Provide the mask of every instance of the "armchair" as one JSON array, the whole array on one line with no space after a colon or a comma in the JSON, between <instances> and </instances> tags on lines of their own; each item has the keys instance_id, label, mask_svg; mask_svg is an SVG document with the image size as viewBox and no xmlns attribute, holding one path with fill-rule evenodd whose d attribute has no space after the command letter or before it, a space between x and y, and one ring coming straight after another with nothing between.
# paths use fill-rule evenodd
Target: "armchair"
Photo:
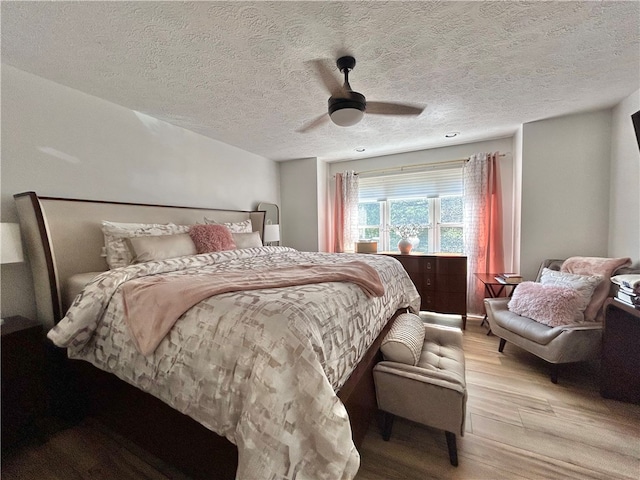
<instances>
[{"instance_id":1,"label":"armchair","mask_svg":"<svg viewBox=\"0 0 640 480\"><path fill-rule=\"evenodd\" d=\"M558 380L558 368L560 364L590 360L599 358L601 347L603 326L601 322L587 322L551 327L510 311L507 306L509 298L484 299L490 331L500 338L499 349L502 354L507 341L543 359L551 364L551 381L556 384ZM560 270L564 260L550 259L544 261L541 266L536 281L540 281L543 269ZM617 273L632 271L626 268L617 271Z\"/></svg>"}]
</instances>

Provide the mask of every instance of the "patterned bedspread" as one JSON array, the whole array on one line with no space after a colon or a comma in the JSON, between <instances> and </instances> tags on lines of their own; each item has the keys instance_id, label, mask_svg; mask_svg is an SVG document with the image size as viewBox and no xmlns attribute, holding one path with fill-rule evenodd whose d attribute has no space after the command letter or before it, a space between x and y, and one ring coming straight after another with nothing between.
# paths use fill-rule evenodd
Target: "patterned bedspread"
<instances>
[{"instance_id":1,"label":"patterned bedspread","mask_svg":"<svg viewBox=\"0 0 640 480\"><path fill-rule=\"evenodd\" d=\"M238 479L349 479L355 477L360 458L351 439L351 430L346 410L335 394L342 386L388 319L400 307L418 311L420 300L415 287L398 261L388 256L299 252L285 247L263 247L192 256L135 265L106 272L95 278L76 299L66 316L47 336L57 345L68 347L68 356L85 360L154 395L237 445L239 454ZM384 296L370 298L355 284L337 282L220 294L200 302L182 316L152 355L144 357L136 349L123 319L122 285L129 280L149 275L183 275L269 269L298 264L336 264L358 259L376 268L385 288Z\"/></svg>"}]
</instances>

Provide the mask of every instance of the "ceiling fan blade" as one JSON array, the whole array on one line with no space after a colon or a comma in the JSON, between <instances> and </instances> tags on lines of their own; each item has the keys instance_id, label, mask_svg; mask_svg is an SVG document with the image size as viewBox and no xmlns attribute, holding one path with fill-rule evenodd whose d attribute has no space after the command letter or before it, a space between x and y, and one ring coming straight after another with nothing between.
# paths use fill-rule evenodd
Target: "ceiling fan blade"
<instances>
[{"instance_id":1,"label":"ceiling fan blade","mask_svg":"<svg viewBox=\"0 0 640 480\"><path fill-rule=\"evenodd\" d=\"M300 129L296 130L297 133L305 133L311 130L320 126L328 121L329 121L329 116L326 112L318 117L304 124Z\"/></svg>"},{"instance_id":2,"label":"ceiling fan blade","mask_svg":"<svg viewBox=\"0 0 640 480\"><path fill-rule=\"evenodd\" d=\"M319 59L311 61L315 69L316 73L332 97L343 97L348 94L342 84L336 78L334 74L325 61Z\"/></svg>"},{"instance_id":3,"label":"ceiling fan blade","mask_svg":"<svg viewBox=\"0 0 640 480\"><path fill-rule=\"evenodd\" d=\"M393 115L412 115L416 116L421 114L424 110L424 107L414 106L416 105L403 104L387 102L367 102L366 107L366 113L370 114Z\"/></svg>"}]
</instances>

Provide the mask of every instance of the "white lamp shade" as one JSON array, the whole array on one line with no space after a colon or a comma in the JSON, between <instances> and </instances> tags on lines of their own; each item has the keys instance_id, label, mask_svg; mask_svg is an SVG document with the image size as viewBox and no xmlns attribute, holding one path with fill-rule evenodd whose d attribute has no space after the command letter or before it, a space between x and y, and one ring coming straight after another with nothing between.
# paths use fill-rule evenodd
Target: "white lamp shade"
<instances>
[{"instance_id":1,"label":"white lamp shade","mask_svg":"<svg viewBox=\"0 0 640 480\"><path fill-rule=\"evenodd\" d=\"M279 225L267 224L264 227L264 242L267 243L272 242L276 242L280 241L280 229Z\"/></svg>"},{"instance_id":2,"label":"white lamp shade","mask_svg":"<svg viewBox=\"0 0 640 480\"><path fill-rule=\"evenodd\" d=\"M360 110L356 108L342 108L331 113L330 117L333 122L334 123L339 126L351 126L357 124L362 119L364 115L364 111Z\"/></svg>"},{"instance_id":3,"label":"white lamp shade","mask_svg":"<svg viewBox=\"0 0 640 480\"><path fill-rule=\"evenodd\" d=\"M19 224L13 223L0 223L0 264L19 263L23 261L23 253L21 241Z\"/></svg>"}]
</instances>

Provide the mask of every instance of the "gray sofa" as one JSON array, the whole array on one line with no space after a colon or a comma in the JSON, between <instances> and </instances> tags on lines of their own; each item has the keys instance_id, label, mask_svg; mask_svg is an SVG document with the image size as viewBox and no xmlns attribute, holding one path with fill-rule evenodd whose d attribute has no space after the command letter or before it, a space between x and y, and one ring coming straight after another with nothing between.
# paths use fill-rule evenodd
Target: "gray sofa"
<instances>
[{"instance_id":1,"label":"gray sofa","mask_svg":"<svg viewBox=\"0 0 640 480\"><path fill-rule=\"evenodd\" d=\"M585 361L599 358L600 354L602 337L602 323L598 322L577 324L551 327L511 312L507 306L509 298L484 299L490 331L500 338L499 351L502 352L507 341L543 359L551 364L551 381L557 384L558 374L558 365L566 363ZM540 280L542 271L544 267L559 271L564 260L548 259L542 263L536 281ZM622 269L615 273L638 273L638 270Z\"/></svg>"}]
</instances>

